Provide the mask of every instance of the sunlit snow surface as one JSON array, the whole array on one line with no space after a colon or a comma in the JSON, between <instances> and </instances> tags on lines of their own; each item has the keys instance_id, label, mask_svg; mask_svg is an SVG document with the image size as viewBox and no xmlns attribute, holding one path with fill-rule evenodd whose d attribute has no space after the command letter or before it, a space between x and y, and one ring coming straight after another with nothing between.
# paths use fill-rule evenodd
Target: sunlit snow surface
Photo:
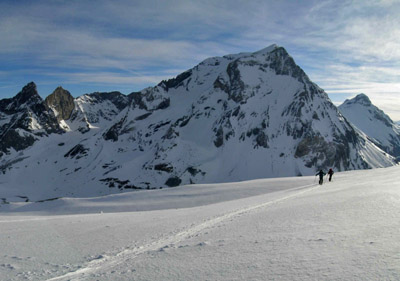
<instances>
[{"instance_id":1,"label":"sunlit snow surface","mask_svg":"<svg viewBox=\"0 0 400 281\"><path fill-rule=\"evenodd\" d=\"M65 199L42 203L16 203L0 205L0 280L400 280L400 166L392 168L335 173L332 182L319 186L313 177L270 179L228 184L183 186L178 188L135 192L96 198L74 199Z\"/></svg>"}]
</instances>

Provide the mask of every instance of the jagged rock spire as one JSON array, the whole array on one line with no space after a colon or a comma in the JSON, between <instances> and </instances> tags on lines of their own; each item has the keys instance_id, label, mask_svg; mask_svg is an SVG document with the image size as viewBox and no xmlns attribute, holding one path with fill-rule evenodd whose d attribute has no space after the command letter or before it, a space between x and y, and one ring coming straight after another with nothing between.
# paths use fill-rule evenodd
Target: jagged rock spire
<instances>
[{"instance_id":1,"label":"jagged rock spire","mask_svg":"<svg viewBox=\"0 0 400 281\"><path fill-rule=\"evenodd\" d=\"M58 121L63 120L68 120L70 117L75 107L74 99L70 93L70 92L64 89L60 86L58 87L57 87L53 93L48 96L45 100L45 102L47 106L55 111Z\"/></svg>"}]
</instances>

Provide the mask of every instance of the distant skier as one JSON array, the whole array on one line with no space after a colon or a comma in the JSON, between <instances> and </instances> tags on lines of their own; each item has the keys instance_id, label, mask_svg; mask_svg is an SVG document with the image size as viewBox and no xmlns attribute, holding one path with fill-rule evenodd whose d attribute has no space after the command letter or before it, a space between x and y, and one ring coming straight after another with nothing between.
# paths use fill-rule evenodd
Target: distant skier
<instances>
[{"instance_id":1,"label":"distant skier","mask_svg":"<svg viewBox=\"0 0 400 281\"><path fill-rule=\"evenodd\" d=\"M323 183L323 179L324 175L326 175L326 173L324 173L322 169L316 174L316 176L319 175L319 184L322 185Z\"/></svg>"},{"instance_id":2,"label":"distant skier","mask_svg":"<svg viewBox=\"0 0 400 281\"><path fill-rule=\"evenodd\" d=\"M328 172L329 178L329 182L330 182L334 173L331 167Z\"/></svg>"}]
</instances>

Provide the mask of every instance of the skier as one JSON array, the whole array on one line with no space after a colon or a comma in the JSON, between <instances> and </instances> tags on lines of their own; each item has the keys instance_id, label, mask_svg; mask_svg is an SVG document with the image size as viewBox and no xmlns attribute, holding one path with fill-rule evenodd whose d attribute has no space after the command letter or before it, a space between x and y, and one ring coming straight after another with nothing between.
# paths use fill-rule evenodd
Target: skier
<instances>
[{"instance_id":1,"label":"skier","mask_svg":"<svg viewBox=\"0 0 400 281\"><path fill-rule=\"evenodd\" d=\"M324 173L322 169L316 174L316 176L319 175L319 184L322 185L323 183L323 179L324 175L326 175L326 173Z\"/></svg>"},{"instance_id":2,"label":"skier","mask_svg":"<svg viewBox=\"0 0 400 281\"><path fill-rule=\"evenodd\" d=\"M332 176L334 173L332 168L330 168L328 172L329 178L329 183L331 181L332 177Z\"/></svg>"}]
</instances>

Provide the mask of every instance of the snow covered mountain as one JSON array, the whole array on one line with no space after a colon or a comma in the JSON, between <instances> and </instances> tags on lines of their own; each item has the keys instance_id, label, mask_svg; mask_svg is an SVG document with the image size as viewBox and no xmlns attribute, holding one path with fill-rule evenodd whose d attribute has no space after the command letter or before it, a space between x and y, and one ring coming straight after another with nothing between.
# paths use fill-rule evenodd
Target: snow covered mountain
<instances>
[{"instance_id":1,"label":"snow covered mountain","mask_svg":"<svg viewBox=\"0 0 400 281\"><path fill-rule=\"evenodd\" d=\"M156 86L125 96L117 92L84 95L73 100L68 92L60 87L44 101L34 94L36 104L42 104L48 118L43 118L40 128L32 128L26 132L39 137L27 147L4 147L0 162L2 177L1 193L6 198L22 198L26 200L41 200L47 198L65 196L91 196L116 192L125 189L169 187L186 184L237 181L269 177L309 175L314 174L317 169L333 167L337 170L359 169L390 166L395 163L393 158L381 150L364 135L353 128L332 103L325 92L312 82L284 48L273 45L260 51L210 58L173 79L161 82ZM2 132L6 132L12 122L5 110L8 100L1 103L2 117Z\"/></svg>"},{"instance_id":2,"label":"snow covered mountain","mask_svg":"<svg viewBox=\"0 0 400 281\"><path fill-rule=\"evenodd\" d=\"M378 146L383 150L399 159L400 155L400 126L392 121L384 112L372 104L369 98L364 94L360 94L352 99L346 100L343 104L339 106L339 109L344 116L353 124L362 131Z\"/></svg>"},{"instance_id":3,"label":"snow covered mountain","mask_svg":"<svg viewBox=\"0 0 400 281\"><path fill-rule=\"evenodd\" d=\"M47 136L52 133L62 133L53 111L49 110L37 92L35 83L29 83L13 98L0 100L0 157L5 156L9 151L11 149L19 151L24 149L32 145L43 136Z\"/></svg>"}]
</instances>

